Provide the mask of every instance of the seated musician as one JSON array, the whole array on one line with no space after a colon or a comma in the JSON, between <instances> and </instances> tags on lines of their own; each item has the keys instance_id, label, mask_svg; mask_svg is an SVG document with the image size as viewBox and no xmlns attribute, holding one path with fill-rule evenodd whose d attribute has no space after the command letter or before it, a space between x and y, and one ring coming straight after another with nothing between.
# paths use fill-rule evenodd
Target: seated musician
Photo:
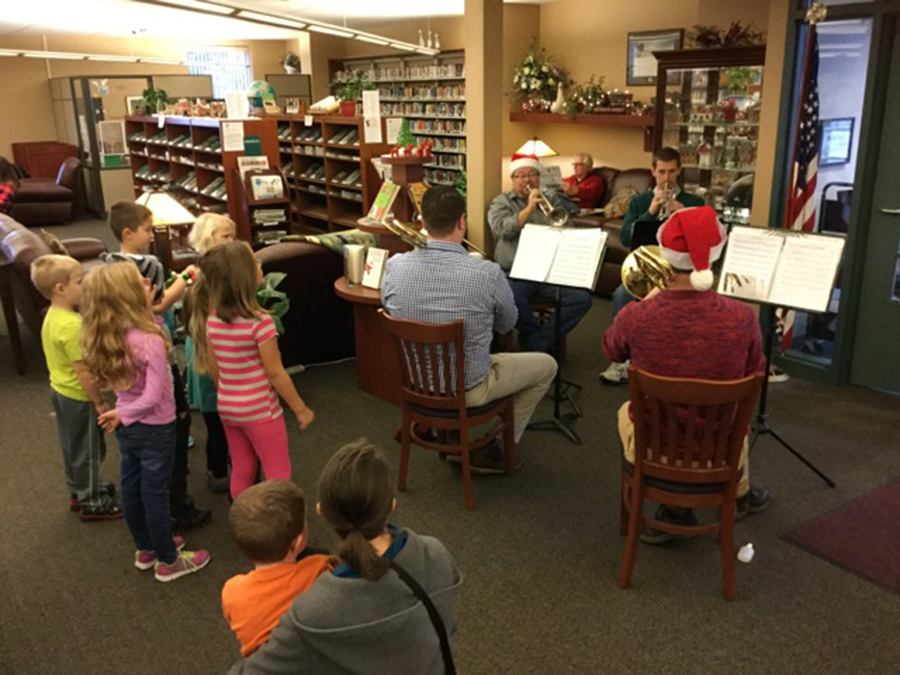
<instances>
[{"instance_id":1,"label":"seated musician","mask_svg":"<svg viewBox=\"0 0 900 675\"><path fill-rule=\"evenodd\" d=\"M460 319L464 321L465 351L466 401L468 406L479 406L502 397L513 395L514 437L518 444L535 409L555 377L557 365L553 357L539 353L511 353L489 354L494 331L501 334L511 330L516 323L517 311L506 276L497 264L469 256L462 244L466 228L466 201L453 187L437 186L426 191L422 203L422 215L428 239L424 248L389 258L386 268L382 288L382 303L392 317L427 323L450 323ZM470 453L472 473L487 474L505 473L506 469L501 445L496 443Z\"/></svg>"},{"instance_id":2,"label":"seated musician","mask_svg":"<svg viewBox=\"0 0 900 675\"><path fill-rule=\"evenodd\" d=\"M721 255L727 239L726 230L710 206L680 210L660 228L658 239L665 258L673 268L676 277L661 291L654 290L641 302L629 304L620 311L602 339L603 352L613 362L624 362L630 359L633 366L659 376L713 380L734 380L766 369L758 318L748 305L719 295L712 287L713 277L710 267ZM742 476L737 488L737 519L768 508L770 496L767 490L750 486L746 438L741 456ZM626 460L634 462L634 426L630 414L630 404L626 402L618 412L619 430ZM676 524L697 525L697 520L691 509L681 509L660 505L655 519ZM644 542L656 544L675 539L676 535L648 528L640 536Z\"/></svg>"},{"instance_id":3,"label":"seated musician","mask_svg":"<svg viewBox=\"0 0 900 675\"><path fill-rule=\"evenodd\" d=\"M495 260L508 275L514 261L522 228L527 224L549 225L549 221L539 206L541 194L540 186L541 164L536 156L514 155L510 167L513 189L497 196L490 204L487 219L495 242ZM533 302L556 301L556 286L530 281L509 279L518 312L517 328L522 345L529 350L548 353L553 352L555 333L554 321L539 322L529 306ZM591 298L587 289L563 288L560 314L561 330L564 335L574 328L591 307ZM560 207L571 215L579 210L572 200L556 190L547 190L545 196L554 208Z\"/></svg>"},{"instance_id":4,"label":"seated musician","mask_svg":"<svg viewBox=\"0 0 900 675\"><path fill-rule=\"evenodd\" d=\"M593 167L593 157L587 153L579 153L572 164L573 168L573 175L563 179L562 190L581 209L592 209L597 207L605 192L605 184L603 178L599 175L592 173Z\"/></svg>"},{"instance_id":5,"label":"seated musician","mask_svg":"<svg viewBox=\"0 0 900 675\"><path fill-rule=\"evenodd\" d=\"M620 234L621 243L627 248L632 248L632 237L636 223L658 223L683 208L701 206L705 203L701 198L681 190L677 182L681 169L681 155L675 148L663 147L653 153L652 170L656 183L654 188L631 198L625 214ZM602 383L614 385L627 383L627 363L617 363L613 362L599 375ZM626 289L620 284L612 295L612 317L615 318L619 311L633 299Z\"/></svg>"}]
</instances>

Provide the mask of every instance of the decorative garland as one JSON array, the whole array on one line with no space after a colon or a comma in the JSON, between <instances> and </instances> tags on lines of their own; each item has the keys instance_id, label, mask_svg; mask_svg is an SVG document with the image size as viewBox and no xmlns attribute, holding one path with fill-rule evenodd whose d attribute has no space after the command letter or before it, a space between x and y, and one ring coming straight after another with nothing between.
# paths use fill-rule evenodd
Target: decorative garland
<instances>
[{"instance_id":1,"label":"decorative garland","mask_svg":"<svg viewBox=\"0 0 900 675\"><path fill-rule=\"evenodd\" d=\"M692 30L687 35L688 40L694 48L722 48L760 45L765 43L765 32L754 31L752 23L745 26L739 21L734 21L727 30L714 25L694 25Z\"/></svg>"}]
</instances>

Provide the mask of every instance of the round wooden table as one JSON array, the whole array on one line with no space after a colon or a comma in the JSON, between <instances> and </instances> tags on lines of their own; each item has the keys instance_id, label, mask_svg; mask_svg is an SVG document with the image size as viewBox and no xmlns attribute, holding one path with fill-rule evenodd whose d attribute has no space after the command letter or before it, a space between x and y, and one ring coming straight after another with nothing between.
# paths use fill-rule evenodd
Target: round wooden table
<instances>
[{"instance_id":1,"label":"round wooden table","mask_svg":"<svg viewBox=\"0 0 900 675\"><path fill-rule=\"evenodd\" d=\"M352 285L344 275L335 281L334 290L339 297L352 303L354 307L354 325L358 383L359 388L364 391L396 405L400 404L401 381L394 344L377 312L382 306L380 292L357 284Z\"/></svg>"}]
</instances>

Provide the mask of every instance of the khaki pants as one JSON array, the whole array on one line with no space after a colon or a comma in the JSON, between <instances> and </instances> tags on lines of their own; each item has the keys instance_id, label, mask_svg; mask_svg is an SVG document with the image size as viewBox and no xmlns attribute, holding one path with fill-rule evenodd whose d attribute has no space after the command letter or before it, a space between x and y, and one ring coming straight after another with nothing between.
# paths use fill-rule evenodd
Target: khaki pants
<instances>
[{"instance_id":1,"label":"khaki pants","mask_svg":"<svg viewBox=\"0 0 900 675\"><path fill-rule=\"evenodd\" d=\"M501 353L491 355L490 369L484 380L466 392L466 404L471 407L483 405L497 399L513 395L514 428L515 442L519 442L538 403L545 395L557 372L557 363L553 357L542 353Z\"/></svg>"},{"instance_id":2,"label":"khaki pants","mask_svg":"<svg viewBox=\"0 0 900 675\"><path fill-rule=\"evenodd\" d=\"M634 463L635 450L634 431L634 424L629 415L630 402L625 402L618 411L618 427L623 446L624 457L630 463ZM750 485L748 459L748 438L745 436L738 466L744 470L736 488L736 496L741 497L749 493Z\"/></svg>"}]
</instances>

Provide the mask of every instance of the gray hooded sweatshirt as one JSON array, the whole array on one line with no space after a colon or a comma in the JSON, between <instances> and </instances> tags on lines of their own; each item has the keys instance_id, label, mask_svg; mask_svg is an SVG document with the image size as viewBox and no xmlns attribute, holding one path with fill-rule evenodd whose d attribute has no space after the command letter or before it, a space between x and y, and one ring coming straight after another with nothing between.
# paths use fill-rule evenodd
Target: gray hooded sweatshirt
<instances>
[{"instance_id":1,"label":"gray hooded sweatshirt","mask_svg":"<svg viewBox=\"0 0 900 675\"><path fill-rule=\"evenodd\" d=\"M235 665L230 674L389 675L442 675L445 671L437 634L424 606L392 569L378 581L322 575L310 589L297 598L271 634L269 641L248 658ZM450 553L439 540L404 529L407 539L403 548L394 560L410 574L428 593L440 613L452 642L457 627L457 605L462 577Z\"/></svg>"}]
</instances>

